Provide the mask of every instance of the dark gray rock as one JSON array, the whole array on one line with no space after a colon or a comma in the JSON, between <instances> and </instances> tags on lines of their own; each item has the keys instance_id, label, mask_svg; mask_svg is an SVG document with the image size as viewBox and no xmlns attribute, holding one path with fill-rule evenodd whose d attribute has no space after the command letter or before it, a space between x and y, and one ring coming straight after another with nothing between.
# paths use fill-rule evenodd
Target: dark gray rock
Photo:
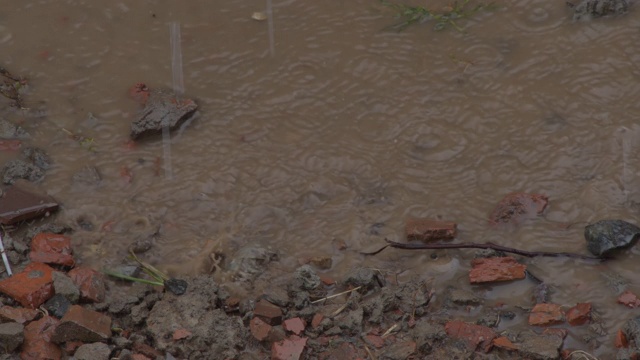
<instances>
[{"instance_id":1,"label":"dark gray rock","mask_svg":"<svg viewBox=\"0 0 640 360\"><path fill-rule=\"evenodd\" d=\"M567 3L569 5L573 7L574 14L573 19L576 20L587 20L604 16L619 15L626 14L629 10L630 5L628 0L583 0L577 4Z\"/></svg>"},{"instance_id":2,"label":"dark gray rock","mask_svg":"<svg viewBox=\"0 0 640 360\"><path fill-rule=\"evenodd\" d=\"M147 136L161 133L164 126L168 126L170 130L174 130L179 127L186 121L193 116L196 111L198 106L193 100L187 99L177 99L173 92L166 90L153 90L152 88L144 109L136 120L131 125L130 137L134 140Z\"/></svg>"},{"instance_id":3,"label":"dark gray rock","mask_svg":"<svg viewBox=\"0 0 640 360\"><path fill-rule=\"evenodd\" d=\"M55 271L52 275L54 290L54 294L61 295L68 299L73 304L78 303L80 294L78 288L68 276L61 272Z\"/></svg>"},{"instance_id":4,"label":"dark gray rock","mask_svg":"<svg viewBox=\"0 0 640 360\"><path fill-rule=\"evenodd\" d=\"M310 265L304 265L295 270L294 275L294 287L304 290L313 290L319 287L321 283L321 279Z\"/></svg>"},{"instance_id":5,"label":"dark gray rock","mask_svg":"<svg viewBox=\"0 0 640 360\"><path fill-rule=\"evenodd\" d=\"M23 154L26 159L31 163L43 170L47 170L51 167L52 161L48 154L43 150L38 148L32 147L28 147L23 150Z\"/></svg>"},{"instance_id":6,"label":"dark gray rock","mask_svg":"<svg viewBox=\"0 0 640 360\"><path fill-rule=\"evenodd\" d=\"M379 280L375 271L369 268L359 268L350 274L344 281L345 285L350 285L354 287L358 287L361 286L367 289L370 289L379 285Z\"/></svg>"},{"instance_id":7,"label":"dark gray rock","mask_svg":"<svg viewBox=\"0 0 640 360\"><path fill-rule=\"evenodd\" d=\"M4 165L3 172L3 180L4 184L13 184L16 180L20 179L24 179L32 182L36 182L40 180L44 177L44 171L40 168L30 163L26 162L22 160L11 160Z\"/></svg>"},{"instance_id":8,"label":"dark gray rock","mask_svg":"<svg viewBox=\"0 0 640 360\"><path fill-rule=\"evenodd\" d=\"M12 353L23 343L24 339L24 325L14 322L0 324L0 349L7 353Z\"/></svg>"},{"instance_id":9,"label":"dark gray rock","mask_svg":"<svg viewBox=\"0 0 640 360\"><path fill-rule=\"evenodd\" d=\"M186 292L188 285L188 284L185 280L172 278L167 280L164 283L165 289L172 293L176 295L182 295Z\"/></svg>"},{"instance_id":10,"label":"dark gray rock","mask_svg":"<svg viewBox=\"0 0 640 360\"><path fill-rule=\"evenodd\" d=\"M59 319L63 317L67 312L72 304L66 297L60 294L56 294L44 303L44 307L48 313L58 318Z\"/></svg>"},{"instance_id":11,"label":"dark gray rock","mask_svg":"<svg viewBox=\"0 0 640 360\"><path fill-rule=\"evenodd\" d=\"M110 347L106 344L98 342L94 343L86 344L80 346L75 352L74 357L77 360L109 360L111 351Z\"/></svg>"},{"instance_id":12,"label":"dark gray rock","mask_svg":"<svg viewBox=\"0 0 640 360\"><path fill-rule=\"evenodd\" d=\"M587 242L587 247L590 252L597 256L605 256L612 251L632 245L640 232L640 227L622 220L603 220L587 226L586 225L584 235Z\"/></svg>"}]
</instances>

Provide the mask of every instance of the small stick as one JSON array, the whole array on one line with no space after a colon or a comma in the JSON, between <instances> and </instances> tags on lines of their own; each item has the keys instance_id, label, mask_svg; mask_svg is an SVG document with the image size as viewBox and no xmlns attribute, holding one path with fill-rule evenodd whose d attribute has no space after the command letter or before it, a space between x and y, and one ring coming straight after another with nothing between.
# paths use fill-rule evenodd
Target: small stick
<instances>
[{"instance_id":1,"label":"small stick","mask_svg":"<svg viewBox=\"0 0 640 360\"><path fill-rule=\"evenodd\" d=\"M339 293L332 295L316 300L312 301L311 304L312 304L324 301L332 298L337 297L341 295L350 293L357 290L361 288L363 286L361 286L356 287L356 288Z\"/></svg>"},{"instance_id":2,"label":"small stick","mask_svg":"<svg viewBox=\"0 0 640 360\"><path fill-rule=\"evenodd\" d=\"M0 253L2 257L5 268L9 277L12 276L12 273L10 265L5 251L2 239L2 235L0 232Z\"/></svg>"},{"instance_id":3,"label":"small stick","mask_svg":"<svg viewBox=\"0 0 640 360\"><path fill-rule=\"evenodd\" d=\"M346 308L349 303L350 302L347 302L345 303L333 313L332 312L331 317L334 317L341 313Z\"/></svg>"},{"instance_id":4,"label":"small stick","mask_svg":"<svg viewBox=\"0 0 640 360\"><path fill-rule=\"evenodd\" d=\"M384 338L390 335L390 333L398 327L398 325L397 323L392 326L386 331L385 332L381 337L382 338Z\"/></svg>"},{"instance_id":5,"label":"small stick","mask_svg":"<svg viewBox=\"0 0 640 360\"><path fill-rule=\"evenodd\" d=\"M367 353L372 360L376 360L375 356L373 355L367 345L365 343L364 347Z\"/></svg>"},{"instance_id":6,"label":"small stick","mask_svg":"<svg viewBox=\"0 0 640 360\"><path fill-rule=\"evenodd\" d=\"M604 258L589 256L575 253L561 252L551 252L533 251L533 252L507 247L489 242L484 244L478 243L451 243L453 244L435 243L430 244L422 243L400 243L385 239L388 244L376 251L363 253L363 255L374 255L379 253L388 247L410 250L439 249L459 249L466 248L489 249L515 254L527 257L535 257L539 256L546 257L567 257L588 260L604 261Z\"/></svg>"}]
</instances>

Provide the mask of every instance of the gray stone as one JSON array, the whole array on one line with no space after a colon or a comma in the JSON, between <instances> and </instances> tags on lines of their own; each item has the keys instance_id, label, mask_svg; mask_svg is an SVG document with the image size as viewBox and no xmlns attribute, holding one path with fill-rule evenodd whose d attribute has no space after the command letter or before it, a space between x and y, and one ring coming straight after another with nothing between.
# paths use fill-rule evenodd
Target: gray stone
<instances>
[{"instance_id":1,"label":"gray stone","mask_svg":"<svg viewBox=\"0 0 640 360\"><path fill-rule=\"evenodd\" d=\"M634 343L636 350L640 350L640 315L628 320L623 327L623 331L630 343Z\"/></svg>"},{"instance_id":2,"label":"gray stone","mask_svg":"<svg viewBox=\"0 0 640 360\"><path fill-rule=\"evenodd\" d=\"M110 299L108 311L112 314L124 315L130 313L131 307L139 302L139 300L136 296L126 295L124 296L120 295L116 295Z\"/></svg>"},{"instance_id":3,"label":"gray stone","mask_svg":"<svg viewBox=\"0 0 640 360\"><path fill-rule=\"evenodd\" d=\"M376 275L375 271L369 268L359 268L350 274L344 281L345 285L350 285L354 287L358 287L361 286L368 289L375 287L378 283L377 275Z\"/></svg>"},{"instance_id":4,"label":"gray stone","mask_svg":"<svg viewBox=\"0 0 640 360\"><path fill-rule=\"evenodd\" d=\"M524 331L519 334L521 341L517 343L519 348L518 353L524 358L534 360L558 360L560 347L562 346L563 338L557 335L539 335L532 331Z\"/></svg>"},{"instance_id":5,"label":"gray stone","mask_svg":"<svg viewBox=\"0 0 640 360\"><path fill-rule=\"evenodd\" d=\"M0 349L7 353L12 353L23 343L24 339L24 325L14 322L0 324Z\"/></svg>"},{"instance_id":6,"label":"gray stone","mask_svg":"<svg viewBox=\"0 0 640 360\"><path fill-rule=\"evenodd\" d=\"M56 294L44 303L44 307L49 313L59 319L63 317L69 309L72 304L66 297L60 294Z\"/></svg>"},{"instance_id":7,"label":"gray stone","mask_svg":"<svg viewBox=\"0 0 640 360\"><path fill-rule=\"evenodd\" d=\"M478 305L482 303L482 299L478 298L473 292L465 290L459 289L451 289L449 293L449 300L457 305Z\"/></svg>"},{"instance_id":8,"label":"gray stone","mask_svg":"<svg viewBox=\"0 0 640 360\"><path fill-rule=\"evenodd\" d=\"M178 128L185 122L194 115L198 106L193 100L187 99L177 99L173 92L166 90L153 90L152 88L144 109L139 116L131 125L130 137L134 140L147 136L161 133L164 126L167 126L170 130L174 130Z\"/></svg>"},{"instance_id":9,"label":"gray stone","mask_svg":"<svg viewBox=\"0 0 640 360\"><path fill-rule=\"evenodd\" d=\"M56 271L52 273L54 292L56 294L61 295L68 299L73 304L77 303L79 300L80 293L78 288L68 276L61 272Z\"/></svg>"},{"instance_id":10,"label":"gray stone","mask_svg":"<svg viewBox=\"0 0 640 360\"><path fill-rule=\"evenodd\" d=\"M622 220L603 220L585 227L584 236L587 242L587 247L590 252L597 256L605 256L614 250L630 246L637 238L640 233L640 227Z\"/></svg>"},{"instance_id":11,"label":"gray stone","mask_svg":"<svg viewBox=\"0 0 640 360\"><path fill-rule=\"evenodd\" d=\"M448 336L443 325L436 322L420 321L416 326L414 332L414 337L419 351L426 354L430 354L437 345Z\"/></svg>"},{"instance_id":12,"label":"gray stone","mask_svg":"<svg viewBox=\"0 0 640 360\"><path fill-rule=\"evenodd\" d=\"M629 9L629 0L584 0L573 6L574 12L573 20L587 20L598 17L614 15L621 15L627 13ZM568 3L570 6L574 4Z\"/></svg>"},{"instance_id":13,"label":"gray stone","mask_svg":"<svg viewBox=\"0 0 640 360\"><path fill-rule=\"evenodd\" d=\"M94 343L86 344L80 346L75 352L74 356L76 360L109 360L111 351L110 347L106 344L98 342Z\"/></svg>"},{"instance_id":14,"label":"gray stone","mask_svg":"<svg viewBox=\"0 0 640 360\"><path fill-rule=\"evenodd\" d=\"M31 147L27 147L22 152L26 159L33 164L39 168L43 170L47 170L51 167L52 161L48 154L43 150L39 148Z\"/></svg>"},{"instance_id":15,"label":"gray stone","mask_svg":"<svg viewBox=\"0 0 640 360\"><path fill-rule=\"evenodd\" d=\"M310 265L304 265L295 270L294 275L294 286L300 289L305 290L313 290L319 287L321 283L321 279Z\"/></svg>"},{"instance_id":16,"label":"gray stone","mask_svg":"<svg viewBox=\"0 0 640 360\"><path fill-rule=\"evenodd\" d=\"M74 185L88 186L93 187L100 185L102 178L99 172L96 167L90 166L85 166L77 172L72 176L72 181Z\"/></svg>"},{"instance_id":17,"label":"gray stone","mask_svg":"<svg viewBox=\"0 0 640 360\"><path fill-rule=\"evenodd\" d=\"M27 139L31 136L21 127L14 124L4 119L0 119L0 138L5 139Z\"/></svg>"},{"instance_id":18,"label":"gray stone","mask_svg":"<svg viewBox=\"0 0 640 360\"><path fill-rule=\"evenodd\" d=\"M40 168L30 163L26 162L22 160L11 160L4 165L3 172L3 180L4 184L13 184L16 180L20 179L24 179L32 182L36 182L40 180L44 177L44 171Z\"/></svg>"},{"instance_id":19,"label":"gray stone","mask_svg":"<svg viewBox=\"0 0 640 360\"><path fill-rule=\"evenodd\" d=\"M344 316L338 320L336 324L342 329L347 331L352 334L358 333L362 331L362 326L364 314L362 308L358 308L358 309L351 311Z\"/></svg>"}]
</instances>

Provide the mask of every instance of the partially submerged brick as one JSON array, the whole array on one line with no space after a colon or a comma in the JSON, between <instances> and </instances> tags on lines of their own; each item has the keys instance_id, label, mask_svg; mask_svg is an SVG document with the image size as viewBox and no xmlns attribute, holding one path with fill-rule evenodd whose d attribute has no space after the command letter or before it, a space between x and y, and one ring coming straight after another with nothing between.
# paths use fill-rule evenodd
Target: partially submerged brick
<instances>
[{"instance_id":1,"label":"partially submerged brick","mask_svg":"<svg viewBox=\"0 0 640 360\"><path fill-rule=\"evenodd\" d=\"M492 329L484 326L468 323L455 320L457 321L451 321L446 323L445 328L447 335L455 339L460 339L464 341L469 349L474 350L480 350L486 353L491 350L493 340L497 335Z\"/></svg>"},{"instance_id":2,"label":"partially submerged brick","mask_svg":"<svg viewBox=\"0 0 640 360\"><path fill-rule=\"evenodd\" d=\"M639 306L640 306L640 299L637 295L632 292L628 290L624 292L617 298L617 302L626 306L630 308L635 308Z\"/></svg>"},{"instance_id":3,"label":"partially submerged brick","mask_svg":"<svg viewBox=\"0 0 640 360\"><path fill-rule=\"evenodd\" d=\"M29 255L31 261L68 266L73 266L75 262L73 258L73 251L71 245L71 238L64 235L49 233L40 233L34 237L31 243L31 251Z\"/></svg>"},{"instance_id":4,"label":"partially submerged brick","mask_svg":"<svg viewBox=\"0 0 640 360\"><path fill-rule=\"evenodd\" d=\"M569 324L573 326L577 326L585 324L589 322L591 318L591 303L578 303L577 305L569 309L566 313L566 317Z\"/></svg>"},{"instance_id":5,"label":"partially submerged brick","mask_svg":"<svg viewBox=\"0 0 640 360\"><path fill-rule=\"evenodd\" d=\"M105 288L104 277L98 272L90 268L84 267L77 267L68 272L68 275L76 286L80 289L80 299L84 301L93 302L102 302L105 297Z\"/></svg>"},{"instance_id":6,"label":"partially submerged brick","mask_svg":"<svg viewBox=\"0 0 640 360\"><path fill-rule=\"evenodd\" d=\"M53 269L47 265L42 263L30 263L23 271L10 277L0 281L0 291L16 300L24 307L34 309L41 305L53 295L53 282L52 275Z\"/></svg>"},{"instance_id":7,"label":"partially submerged brick","mask_svg":"<svg viewBox=\"0 0 640 360\"><path fill-rule=\"evenodd\" d=\"M282 323L282 318L283 314L281 309L277 306L263 299L256 304L254 311L254 315L262 319L263 321L272 326L279 325Z\"/></svg>"},{"instance_id":8,"label":"partially submerged brick","mask_svg":"<svg viewBox=\"0 0 640 360\"><path fill-rule=\"evenodd\" d=\"M410 218L406 220L405 228L407 239L412 240L419 240L425 242L443 240L450 240L456 237L457 233L457 224L453 222L434 220L423 218Z\"/></svg>"},{"instance_id":9,"label":"partially submerged brick","mask_svg":"<svg viewBox=\"0 0 640 360\"><path fill-rule=\"evenodd\" d=\"M73 305L60 321L54 335L53 340L58 343L74 340L85 342L95 342L107 340L111 335L111 318L101 313L84 308L78 305Z\"/></svg>"},{"instance_id":10,"label":"partially submerged brick","mask_svg":"<svg viewBox=\"0 0 640 360\"><path fill-rule=\"evenodd\" d=\"M525 278L526 265L518 263L515 258L508 256L506 257L478 258L473 260L472 263L473 268L469 271L469 278L471 283L481 283L490 282L507 281Z\"/></svg>"},{"instance_id":11,"label":"partially submerged brick","mask_svg":"<svg viewBox=\"0 0 640 360\"><path fill-rule=\"evenodd\" d=\"M541 304L536 304L530 313L529 318L529 325L536 326L548 326L564 322L564 315L561 309L560 305L547 303L543 303Z\"/></svg>"}]
</instances>

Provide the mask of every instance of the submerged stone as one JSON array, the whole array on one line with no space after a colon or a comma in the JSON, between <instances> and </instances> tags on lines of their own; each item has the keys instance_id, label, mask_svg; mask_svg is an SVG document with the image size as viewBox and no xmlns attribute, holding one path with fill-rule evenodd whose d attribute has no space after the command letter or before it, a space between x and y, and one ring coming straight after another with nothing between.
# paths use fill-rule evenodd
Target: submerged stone
<instances>
[{"instance_id":1,"label":"submerged stone","mask_svg":"<svg viewBox=\"0 0 640 360\"><path fill-rule=\"evenodd\" d=\"M636 239L638 234L640 234L640 227L622 220L603 220L587 226L586 225L584 235L587 242L587 247L590 252L596 256L605 256L614 250L630 246Z\"/></svg>"},{"instance_id":2,"label":"submerged stone","mask_svg":"<svg viewBox=\"0 0 640 360\"><path fill-rule=\"evenodd\" d=\"M630 5L628 0L584 0L576 4L567 2L568 5L573 7L574 13L573 20L588 20L594 18L613 15L621 15L627 13Z\"/></svg>"},{"instance_id":3,"label":"submerged stone","mask_svg":"<svg viewBox=\"0 0 640 360\"><path fill-rule=\"evenodd\" d=\"M44 177L44 171L37 166L31 163L26 162L22 160L11 160L4 165L3 172L3 184L11 184L15 183L19 179L23 179L27 180L31 182L36 182L40 180Z\"/></svg>"},{"instance_id":4,"label":"submerged stone","mask_svg":"<svg viewBox=\"0 0 640 360\"><path fill-rule=\"evenodd\" d=\"M193 116L198 106L192 99L178 99L173 92L166 90L150 90L144 109L138 118L131 125L131 131L130 135L131 139L136 140L145 136L162 133L161 132L165 125L171 130L175 130L187 120Z\"/></svg>"},{"instance_id":5,"label":"submerged stone","mask_svg":"<svg viewBox=\"0 0 640 360\"><path fill-rule=\"evenodd\" d=\"M518 193L512 193L507 195L500 201L492 212L489 218L490 223L495 225L502 224L511 224L516 225L525 220L530 219L542 214L546 208L548 203L548 196L540 194Z\"/></svg>"}]
</instances>

